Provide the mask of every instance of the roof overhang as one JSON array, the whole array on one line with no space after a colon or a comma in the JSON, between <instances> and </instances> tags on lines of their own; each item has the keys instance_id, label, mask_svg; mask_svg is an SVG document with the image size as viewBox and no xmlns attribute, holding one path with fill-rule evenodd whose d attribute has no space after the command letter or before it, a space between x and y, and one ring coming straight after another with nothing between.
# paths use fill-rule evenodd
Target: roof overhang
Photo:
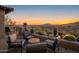
<instances>
[{"instance_id":1,"label":"roof overhang","mask_svg":"<svg viewBox=\"0 0 79 59\"><path fill-rule=\"evenodd\" d=\"M0 4L0 9L5 10L5 14L7 14L15 10L14 9L14 8L7 7L5 6L1 6Z\"/></svg>"}]
</instances>

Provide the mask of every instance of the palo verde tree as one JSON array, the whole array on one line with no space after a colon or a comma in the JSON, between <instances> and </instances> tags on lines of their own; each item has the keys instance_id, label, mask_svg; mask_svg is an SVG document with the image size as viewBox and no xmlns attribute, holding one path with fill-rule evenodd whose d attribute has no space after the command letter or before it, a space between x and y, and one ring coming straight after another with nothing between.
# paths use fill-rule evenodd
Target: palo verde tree
<instances>
[{"instance_id":1,"label":"palo verde tree","mask_svg":"<svg viewBox=\"0 0 79 59\"><path fill-rule=\"evenodd\" d=\"M11 19L7 16L6 18L5 16L5 26L15 26L16 24L16 22L15 21Z\"/></svg>"}]
</instances>

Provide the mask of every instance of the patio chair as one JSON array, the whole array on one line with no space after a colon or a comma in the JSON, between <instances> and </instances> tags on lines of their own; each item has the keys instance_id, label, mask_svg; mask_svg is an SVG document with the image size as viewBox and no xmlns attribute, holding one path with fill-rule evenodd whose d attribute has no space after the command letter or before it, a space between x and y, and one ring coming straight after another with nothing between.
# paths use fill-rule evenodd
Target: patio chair
<instances>
[{"instance_id":1,"label":"patio chair","mask_svg":"<svg viewBox=\"0 0 79 59\"><path fill-rule=\"evenodd\" d=\"M47 46L46 45L48 44L44 43L38 43L34 44L27 44L26 49L26 53L46 53L47 51Z\"/></svg>"},{"instance_id":2,"label":"patio chair","mask_svg":"<svg viewBox=\"0 0 79 59\"><path fill-rule=\"evenodd\" d=\"M56 52L57 44L58 44L58 40L56 39L54 39L54 42L52 42L48 44L47 43L47 48L49 48L54 51L54 54Z\"/></svg>"},{"instance_id":3,"label":"patio chair","mask_svg":"<svg viewBox=\"0 0 79 59\"><path fill-rule=\"evenodd\" d=\"M31 35L32 34L28 31L24 31L23 34L23 40L24 38L27 44L29 38L27 37Z\"/></svg>"},{"instance_id":4,"label":"patio chair","mask_svg":"<svg viewBox=\"0 0 79 59\"><path fill-rule=\"evenodd\" d=\"M16 38L10 35L9 34L7 42L8 44L8 50L10 50L10 48L14 48L12 49L17 48L21 48L21 53L22 51L22 49L24 44L23 40L16 40Z\"/></svg>"}]
</instances>

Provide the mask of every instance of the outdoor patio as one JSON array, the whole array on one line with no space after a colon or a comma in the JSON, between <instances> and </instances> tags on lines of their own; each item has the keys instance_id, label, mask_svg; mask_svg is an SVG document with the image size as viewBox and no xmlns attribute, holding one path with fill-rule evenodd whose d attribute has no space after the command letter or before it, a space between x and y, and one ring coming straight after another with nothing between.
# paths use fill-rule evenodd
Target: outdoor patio
<instances>
[{"instance_id":1,"label":"outdoor patio","mask_svg":"<svg viewBox=\"0 0 79 59\"><path fill-rule=\"evenodd\" d=\"M45 41L44 41L44 37L43 37L39 35L39 37L38 37L34 35L34 36L28 36L28 38L31 38L29 39L31 41L31 43L30 42L24 42L22 44L23 47L20 47L19 48L17 47L17 48L8 48L8 46L6 42L6 48L7 48L7 50L6 49L4 51L0 51L1 52L3 53L4 52L4 53L78 53L79 52L78 47L79 47L79 45L78 46L75 44L74 45L76 45L76 46L74 46L74 48L73 48L73 45L71 43L69 43L67 41L61 40L60 45L56 47L56 51L53 50L52 47L53 47L53 43L55 42L53 40L51 40L46 37L45 37ZM23 37L20 37L19 39L16 40L22 40L22 41L26 41L23 39ZM40 41L38 40L39 38L43 38L43 40L41 39L42 41ZM33 41L34 39L35 38L35 40L39 41L39 42L35 42ZM47 46L47 45L50 45L50 47ZM32 38L33 40L31 41ZM34 42L32 43L32 41ZM71 49L70 47L72 47ZM76 49L75 47L77 47ZM33 38L33 37L35 37ZM47 38L47 39L46 38ZM71 45L71 46L70 46ZM69 47L70 46L70 47ZM5 47L4 47L5 48ZM76 50L77 49L77 50Z\"/></svg>"},{"instance_id":2,"label":"outdoor patio","mask_svg":"<svg viewBox=\"0 0 79 59\"><path fill-rule=\"evenodd\" d=\"M14 11L14 9L12 8L7 7L3 6L0 6L0 12L1 10L0 15L0 23L1 21L0 26L0 53L78 53L79 51L79 42L75 41L69 41L62 39L58 40L60 39L58 39L54 36L51 38L49 38L49 36L39 34L35 33L34 32L32 28L31 31L28 31L26 28L27 24L26 23L23 25L24 29L23 28L24 32L21 33L21 31L19 31L19 36L17 33L16 28L12 33L8 27L8 29L9 31L6 30L6 31L5 30L5 24L4 26L5 17L4 16L12 11ZM55 28L54 31L55 29L55 33L52 33L56 35L57 33ZM6 35L5 31L6 32L8 32L7 35Z\"/></svg>"}]
</instances>

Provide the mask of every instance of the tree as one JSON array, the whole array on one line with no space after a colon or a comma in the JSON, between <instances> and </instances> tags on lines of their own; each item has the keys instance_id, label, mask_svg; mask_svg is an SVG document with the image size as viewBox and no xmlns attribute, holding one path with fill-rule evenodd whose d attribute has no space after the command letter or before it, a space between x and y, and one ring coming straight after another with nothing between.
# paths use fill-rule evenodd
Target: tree
<instances>
[{"instance_id":1,"label":"tree","mask_svg":"<svg viewBox=\"0 0 79 59\"><path fill-rule=\"evenodd\" d=\"M16 22L15 21L11 19L7 16L5 19L5 26L15 26L16 24Z\"/></svg>"}]
</instances>

